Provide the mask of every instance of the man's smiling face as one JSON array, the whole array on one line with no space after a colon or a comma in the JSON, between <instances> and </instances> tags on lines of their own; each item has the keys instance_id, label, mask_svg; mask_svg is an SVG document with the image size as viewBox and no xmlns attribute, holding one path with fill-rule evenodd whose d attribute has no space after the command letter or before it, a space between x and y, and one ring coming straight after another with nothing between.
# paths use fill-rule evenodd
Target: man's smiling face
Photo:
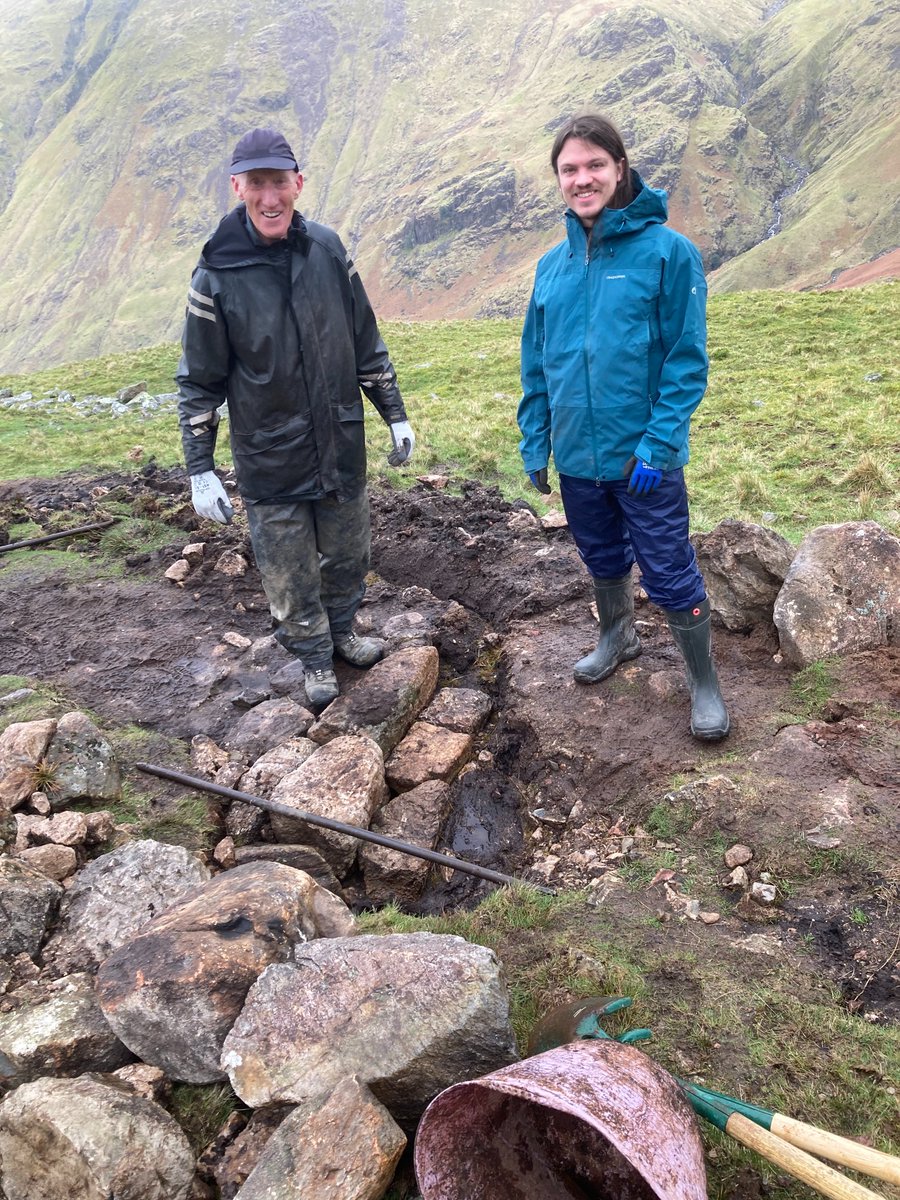
<instances>
[{"instance_id":1,"label":"man's smiling face","mask_svg":"<svg viewBox=\"0 0 900 1200\"><path fill-rule=\"evenodd\" d=\"M286 237L290 227L294 209L294 204L302 189L303 177L297 172L289 170L256 169L230 177L234 192L246 206L249 217L263 241L268 244L276 242Z\"/></svg>"},{"instance_id":2,"label":"man's smiling face","mask_svg":"<svg viewBox=\"0 0 900 1200\"><path fill-rule=\"evenodd\" d=\"M585 228L590 230L602 211L612 199L622 177L624 164L613 157L608 151L593 143L573 136L564 143L556 164L558 182L563 199L569 208L578 216Z\"/></svg>"}]
</instances>

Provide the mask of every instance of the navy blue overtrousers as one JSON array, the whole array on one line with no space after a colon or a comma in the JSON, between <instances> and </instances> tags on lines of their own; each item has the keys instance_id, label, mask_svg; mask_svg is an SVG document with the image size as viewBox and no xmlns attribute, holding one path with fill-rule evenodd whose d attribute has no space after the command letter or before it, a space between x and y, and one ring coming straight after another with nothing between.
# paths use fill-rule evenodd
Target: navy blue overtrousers
<instances>
[{"instance_id":1,"label":"navy blue overtrousers","mask_svg":"<svg viewBox=\"0 0 900 1200\"><path fill-rule=\"evenodd\" d=\"M580 555L592 577L599 579L617 579L628 573L636 560L641 570L641 582L651 601L663 608L674 611L685 611L700 603L706 596L704 585L689 538L689 509L683 469L664 472L661 484L647 496L629 495L627 481L595 481L560 475L560 489L569 526Z\"/></svg>"}]
</instances>

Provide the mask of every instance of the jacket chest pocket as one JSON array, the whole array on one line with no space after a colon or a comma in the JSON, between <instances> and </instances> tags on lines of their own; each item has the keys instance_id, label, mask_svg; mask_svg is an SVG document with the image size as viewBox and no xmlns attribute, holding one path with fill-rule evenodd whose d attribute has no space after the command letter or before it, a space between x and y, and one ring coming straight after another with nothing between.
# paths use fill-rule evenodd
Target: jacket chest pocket
<instances>
[{"instance_id":1,"label":"jacket chest pocket","mask_svg":"<svg viewBox=\"0 0 900 1200\"><path fill-rule=\"evenodd\" d=\"M623 270L601 266L595 275L591 298L591 322L602 322L607 340L616 353L647 354L658 322L657 315L659 288L658 271L636 268Z\"/></svg>"}]
</instances>

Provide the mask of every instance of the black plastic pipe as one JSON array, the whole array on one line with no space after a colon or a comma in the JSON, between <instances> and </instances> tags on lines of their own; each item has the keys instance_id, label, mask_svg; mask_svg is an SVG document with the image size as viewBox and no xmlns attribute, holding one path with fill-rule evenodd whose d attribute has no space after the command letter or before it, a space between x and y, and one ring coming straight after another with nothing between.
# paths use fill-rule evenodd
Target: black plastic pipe
<instances>
[{"instance_id":1,"label":"black plastic pipe","mask_svg":"<svg viewBox=\"0 0 900 1200\"><path fill-rule=\"evenodd\" d=\"M322 816L305 812L283 804L221 785L168 768L138 761L134 766L142 772L175 782L199 791L250 804L271 812L372 843L501 885L516 885L527 886L545 894L554 895L553 889L500 873L478 865Z\"/></svg>"},{"instance_id":2,"label":"black plastic pipe","mask_svg":"<svg viewBox=\"0 0 900 1200\"><path fill-rule=\"evenodd\" d=\"M107 527L118 522L121 518L115 517L101 522L94 523L59 531L53 533L0 546L0 553L20 548L28 547L67 537L72 536Z\"/></svg>"}]
</instances>

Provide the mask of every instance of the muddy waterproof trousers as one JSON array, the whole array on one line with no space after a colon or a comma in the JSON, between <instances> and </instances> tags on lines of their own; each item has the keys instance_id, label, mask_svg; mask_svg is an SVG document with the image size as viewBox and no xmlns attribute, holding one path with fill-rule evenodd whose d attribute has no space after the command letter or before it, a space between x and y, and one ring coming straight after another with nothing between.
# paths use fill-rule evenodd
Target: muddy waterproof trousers
<instances>
[{"instance_id":1,"label":"muddy waterproof trousers","mask_svg":"<svg viewBox=\"0 0 900 1200\"><path fill-rule=\"evenodd\" d=\"M292 654L300 658L307 670L332 666L333 638L349 632L356 612L365 592L365 577L369 568L371 530L368 497L365 486L355 497L341 501L331 498L270 504L246 504L246 510L253 549L271 611L276 639Z\"/></svg>"}]
</instances>

